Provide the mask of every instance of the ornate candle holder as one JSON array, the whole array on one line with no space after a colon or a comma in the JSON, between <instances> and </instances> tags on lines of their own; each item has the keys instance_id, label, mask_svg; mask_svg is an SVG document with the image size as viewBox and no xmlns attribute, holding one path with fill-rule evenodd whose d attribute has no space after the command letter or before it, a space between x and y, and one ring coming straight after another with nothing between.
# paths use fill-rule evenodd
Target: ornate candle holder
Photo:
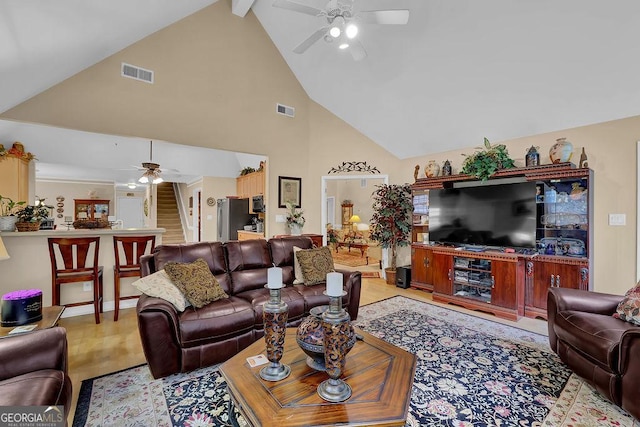
<instances>
[{"instance_id":1,"label":"ornate candle holder","mask_svg":"<svg viewBox=\"0 0 640 427\"><path fill-rule=\"evenodd\" d=\"M286 303L281 300L281 288L269 288L270 294L270 300L263 305L263 318L265 335L267 358L271 363L260 370L260 377L268 381L278 381L287 377L291 373L291 368L287 365L280 363L283 353L284 344L288 314L288 307Z\"/></svg>"},{"instance_id":2,"label":"ornate candle holder","mask_svg":"<svg viewBox=\"0 0 640 427\"><path fill-rule=\"evenodd\" d=\"M330 302L329 309L322 313L322 321L324 336L324 345L325 369L330 378L322 382L318 387L317 391L320 397L329 402L341 402L346 400L351 396L352 392L351 387L340 378L344 370L351 328L349 314L342 307L342 296L347 294L343 291L341 296L330 296Z\"/></svg>"}]
</instances>

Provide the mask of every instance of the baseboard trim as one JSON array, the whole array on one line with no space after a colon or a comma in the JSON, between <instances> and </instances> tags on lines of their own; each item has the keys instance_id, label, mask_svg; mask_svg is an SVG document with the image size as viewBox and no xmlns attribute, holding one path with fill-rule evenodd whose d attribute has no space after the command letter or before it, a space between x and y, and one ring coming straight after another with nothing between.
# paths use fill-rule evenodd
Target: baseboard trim
<instances>
[{"instance_id":1,"label":"baseboard trim","mask_svg":"<svg viewBox=\"0 0 640 427\"><path fill-rule=\"evenodd\" d=\"M61 317L63 318L80 316L85 315L93 315L94 313L93 305L86 305L71 307L66 307ZM130 299L126 300L120 300L120 309L132 308L136 306L137 302L137 299ZM103 312L115 311L115 305L114 301L108 301L103 303Z\"/></svg>"}]
</instances>

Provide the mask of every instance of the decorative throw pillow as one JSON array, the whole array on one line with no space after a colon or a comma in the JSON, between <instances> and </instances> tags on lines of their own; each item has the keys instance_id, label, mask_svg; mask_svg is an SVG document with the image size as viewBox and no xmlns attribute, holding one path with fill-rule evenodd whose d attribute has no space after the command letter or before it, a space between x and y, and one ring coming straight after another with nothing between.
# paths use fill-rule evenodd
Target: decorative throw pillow
<instances>
[{"instance_id":1,"label":"decorative throw pillow","mask_svg":"<svg viewBox=\"0 0 640 427\"><path fill-rule=\"evenodd\" d=\"M303 250L296 252L296 256L299 261L304 281L304 285L309 286L317 284L326 281L326 274L334 271L334 264L330 249L326 246L323 247Z\"/></svg>"},{"instance_id":2,"label":"decorative throw pillow","mask_svg":"<svg viewBox=\"0 0 640 427\"><path fill-rule=\"evenodd\" d=\"M628 290L625 295L622 301L618 304L616 312L612 315L614 317L628 322L640 326L640 281L635 287Z\"/></svg>"},{"instance_id":3,"label":"decorative throw pillow","mask_svg":"<svg viewBox=\"0 0 640 427\"><path fill-rule=\"evenodd\" d=\"M133 282L132 285L141 292L149 296L154 297L161 298L171 303L180 312L184 311L186 307L190 305L183 294L172 282L165 270L163 269L152 274L141 278Z\"/></svg>"},{"instance_id":4,"label":"decorative throw pillow","mask_svg":"<svg viewBox=\"0 0 640 427\"><path fill-rule=\"evenodd\" d=\"M294 258L294 279L293 284L303 284L304 282L304 278L302 274L302 271L299 260L298 261L297 253L303 249L299 247L295 246L293 246Z\"/></svg>"},{"instance_id":5,"label":"decorative throw pillow","mask_svg":"<svg viewBox=\"0 0 640 427\"><path fill-rule=\"evenodd\" d=\"M187 300L196 308L200 308L214 301L228 297L216 279L211 272L206 262L201 257L195 261L190 263L166 262L165 269L172 281L184 294Z\"/></svg>"}]
</instances>

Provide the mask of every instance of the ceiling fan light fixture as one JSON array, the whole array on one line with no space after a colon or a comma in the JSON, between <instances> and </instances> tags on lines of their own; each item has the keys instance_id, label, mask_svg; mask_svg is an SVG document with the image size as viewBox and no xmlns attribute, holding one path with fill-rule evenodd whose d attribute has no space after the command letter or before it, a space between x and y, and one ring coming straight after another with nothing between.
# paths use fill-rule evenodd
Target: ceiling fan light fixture
<instances>
[{"instance_id":1,"label":"ceiling fan light fixture","mask_svg":"<svg viewBox=\"0 0 640 427\"><path fill-rule=\"evenodd\" d=\"M329 33L332 37L337 38L340 36L341 32L340 28L338 26L334 26L330 28Z\"/></svg>"},{"instance_id":2,"label":"ceiling fan light fixture","mask_svg":"<svg viewBox=\"0 0 640 427\"><path fill-rule=\"evenodd\" d=\"M349 46L350 45L346 42L342 42L338 47L339 47L339 49L343 50L348 48Z\"/></svg>"},{"instance_id":3,"label":"ceiling fan light fixture","mask_svg":"<svg viewBox=\"0 0 640 427\"><path fill-rule=\"evenodd\" d=\"M150 181L149 180L147 176L145 171L145 174L140 177L138 181L138 182L142 184L146 184Z\"/></svg>"},{"instance_id":4,"label":"ceiling fan light fixture","mask_svg":"<svg viewBox=\"0 0 640 427\"><path fill-rule=\"evenodd\" d=\"M347 38L352 39L357 36L358 32L358 28L355 24L351 23L349 24L348 24L345 30L345 31Z\"/></svg>"}]
</instances>

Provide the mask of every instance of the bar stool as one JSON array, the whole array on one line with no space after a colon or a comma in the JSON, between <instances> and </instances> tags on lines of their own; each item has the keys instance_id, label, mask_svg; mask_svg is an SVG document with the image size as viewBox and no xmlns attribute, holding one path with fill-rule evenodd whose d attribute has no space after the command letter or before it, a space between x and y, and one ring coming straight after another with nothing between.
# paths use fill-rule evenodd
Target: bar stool
<instances>
[{"instance_id":1,"label":"bar stool","mask_svg":"<svg viewBox=\"0 0 640 427\"><path fill-rule=\"evenodd\" d=\"M103 267L98 265L99 243L100 236L96 237L68 238L48 238L48 244L51 263L52 283L52 305L60 305L61 285L69 283L88 282L93 282L93 301L88 301L64 304L68 307L90 304L94 304L95 323L100 324L100 314L103 310ZM93 250L93 257L87 256Z\"/></svg>"},{"instance_id":2,"label":"bar stool","mask_svg":"<svg viewBox=\"0 0 640 427\"><path fill-rule=\"evenodd\" d=\"M144 236L113 236L114 252L115 257L114 274L114 296L115 308L114 321L118 321L120 300L138 298L139 295L120 297L120 279L126 277L141 277L140 266L140 257L146 253L150 253L154 250L155 244L155 235L146 235ZM120 257L122 253L125 257Z\"/></svg>"}]
</instances>

